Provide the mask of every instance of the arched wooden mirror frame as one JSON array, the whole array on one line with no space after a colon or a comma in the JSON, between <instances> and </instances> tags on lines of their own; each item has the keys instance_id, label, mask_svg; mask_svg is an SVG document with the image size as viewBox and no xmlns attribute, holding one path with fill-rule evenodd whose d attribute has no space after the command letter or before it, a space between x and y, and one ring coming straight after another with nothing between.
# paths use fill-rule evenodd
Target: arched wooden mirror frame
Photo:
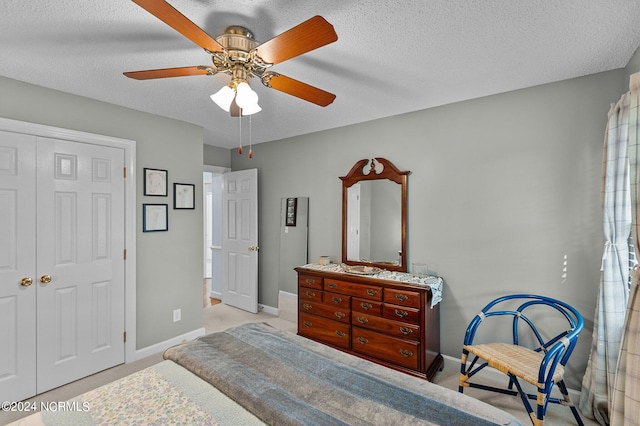
<instances>
[{"instance_id":1,"label":"arched wooden mirror frame","mask_svg":"<svg viewBox=\"0 0 640 426\"><path fill-rule=\"evenodd\" d=\"M342 263L349 265L357 265L372 266L387 270L407 272L407 245L406 241L407 225L407 187L409 171L401 171L385 158L377 157L373 159L363 159L355 163L347 175L339 178L343 181L342 192ZM351 260L347 260L348 216L348 188L357 183L362 181L377 180L384 180L387 179L400 185L401 195L401 243L400 264L389 263L385 262L367 262ZM365 167L369 162L369 170L365 174ZM375 171L379 166L383 166L381 171Z\"/></svg>"}]
</instances>

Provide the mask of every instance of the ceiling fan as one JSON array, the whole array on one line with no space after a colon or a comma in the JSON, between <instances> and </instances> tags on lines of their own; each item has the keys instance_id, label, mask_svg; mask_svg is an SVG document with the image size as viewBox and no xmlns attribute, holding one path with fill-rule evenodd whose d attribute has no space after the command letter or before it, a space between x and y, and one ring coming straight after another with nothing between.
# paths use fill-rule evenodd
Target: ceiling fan
<instances>
[{"instance_id":1,"label":"ceiling fan","mask_svg":"<svg viewBox=\"0 0 640 426\"><path fill-rule=\"evenodd\" d=\"M249 87L247 80L255 76L266 86L315 104L324 107L332 103L336 95L267 69L274 65L336 41L338 37L332 25L320 16L315 16L262 44L256 42L251 31L241 26L228 26L224 33L214 39L164 0L131 0L205 50L212 57L212 65L205 65L126 72L125 77L141 80L198 75L213 75L219 73L225 73L231 76L231 82L210 98L233 116L248 115L260 111L257 101L257 94Z\"/></svg>"}]
</instances>

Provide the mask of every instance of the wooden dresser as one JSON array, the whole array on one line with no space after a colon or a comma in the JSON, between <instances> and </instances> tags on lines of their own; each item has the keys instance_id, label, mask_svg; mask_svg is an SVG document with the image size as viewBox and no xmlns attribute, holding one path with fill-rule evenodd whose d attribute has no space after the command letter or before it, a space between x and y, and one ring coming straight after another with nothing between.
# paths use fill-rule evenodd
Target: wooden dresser
<instances>
[{"instance_id":1,"label":"wooden dresser","mask_svg":"<svg viewBox=\"0 0 640 426\"><path fill-rule=\"evenodd\" d=\"M412 375L431 380L435 373L443 368L443 359L440 353L439 303L431 307L432 294L428 286L405 283L399 281L300 267L295 269L298 274L298 334L360 357Z\"/></svg>"}]
</instances>

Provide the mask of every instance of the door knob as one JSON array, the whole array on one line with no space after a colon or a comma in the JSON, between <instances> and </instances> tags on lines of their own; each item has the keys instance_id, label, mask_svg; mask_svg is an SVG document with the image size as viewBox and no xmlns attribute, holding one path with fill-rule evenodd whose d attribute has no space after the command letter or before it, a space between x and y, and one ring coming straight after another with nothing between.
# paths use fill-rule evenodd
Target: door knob
<instances>
[{"instance_id":1,"label":"door knob","mask_svg":"<svg viewBox=\"0 0 640 426\"><path fill-rule=\"evenodd\" d=\"M51 282L52 278L50 275L46 274L40 277L40 283L45 284L47 284Z\"/></svg>"},{"instance_id":2,"label":"door knob","mask_svg":"<svg viewBox=\"0 0 640 426\"><path fill-rule=\"evenodd\" d=\"M251 251L259 251L259 247L257 246L252 246L254 245L250 246L249 246L248 250Z\"/></svg>"},{"instance_id":3,"label":"door knob","mask_svg":"<svg viewBox=\"0 0 640 426\"><path fill-rule=\"evenodd\" d=\"M33 282L32 278L30 277L23 277L20 282L20 285L23 286L27 287L31 285Z\"/></svg>"}]
</instances>

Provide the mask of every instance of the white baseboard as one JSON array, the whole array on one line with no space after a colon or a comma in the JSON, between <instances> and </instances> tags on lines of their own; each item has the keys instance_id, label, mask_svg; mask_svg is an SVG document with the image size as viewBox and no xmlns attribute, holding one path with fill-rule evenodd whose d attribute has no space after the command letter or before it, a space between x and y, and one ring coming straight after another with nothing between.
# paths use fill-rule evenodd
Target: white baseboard
<instances>
[{"instance_id":1,"label":"white baseboard","mask_svg":"<svg viewBox=\"0 0 640 426\"><path fill-rule=\"evenodd\" d=\"M487 379L493 381L500 383L505 383L505 387L507 382L504 374L492 368L486 368L477 376L480 377L480 374ZM448 371L453 371L460 372L461 359L446 355L443 355L444 361L444 369ZM580 398L580 391L568 388L568 391L574 405L577 405ZM561 395L555 386L553 392L558 392L558 395ZM523 387L525 386L524 382L520 382L523 383Z\"/></svg>"},{"instance_id":2,"label":"white baseboard","mask_svg":"<svg viewBox=\"0 0 640 426\"><path fill-rule=\"evenodd\" d=\"M276 316L278 316L279 311L278 308L273 307L261 304L259 304L259 311L262 311L269 314Z\"/></svg>"},{"instance_id":3,"label":"white baseboard","mask_svg":"<svg viewBox=\"0 0 640 426\"><path fill-rule=\"evenodd\" d=\"M153 345L140 349L136 350L136 360L140 359L160 353L171 347L181 343L185 341L189 341L201 336L205 334L205 328L200 328L181 335Z\"/></svg>"},{"instance_id":4,"label":"white baseboard","mask_svg":"<svg viewBox=\"0 0 640 426\"><path fill-rule=\"evenodd\" d=\"M259 310L276 316L282 316L283 310L287 310L289 304L292 303L297 306L297 296L298 295L283 291L279 291L279 298L278 302L279 304L278 308L273 307L265 305L259 304Z\"/></svg>"},{"instance_id":5,"label":"white baseboard","mask_svg":"<svg viewBox=\"0 0 640 426\"><path fill-rule=\"evenodd\" d=\"M211 298L217 299L220 300L222 299L222 293L220 292L210 291L209 296Z\"/></svg>"}]
</instances>

